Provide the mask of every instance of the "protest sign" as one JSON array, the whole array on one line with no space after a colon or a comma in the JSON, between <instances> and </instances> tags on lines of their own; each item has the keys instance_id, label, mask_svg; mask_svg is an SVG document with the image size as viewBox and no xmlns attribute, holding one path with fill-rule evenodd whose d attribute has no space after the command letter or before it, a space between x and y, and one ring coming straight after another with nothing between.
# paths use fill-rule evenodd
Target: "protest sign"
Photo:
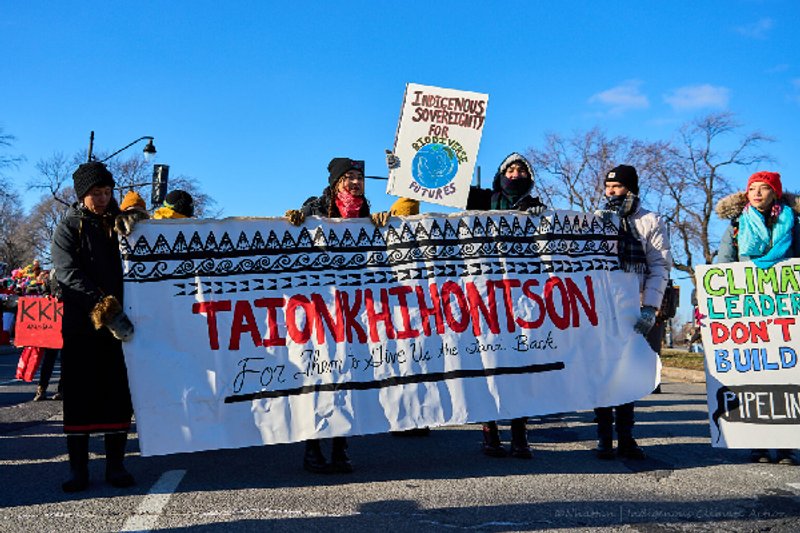
<instances>
[{"instance_id":1,"label":"protest sign","mask_svg":"<svg viewBox=\"0 0 800 533\"><path fill-rule=\"evenodd\" d=\"M14 342L16 346L22 347L31 346L35 347L59 349L64 345L61 333L61 327L63 312L63 304L54 298L50 297L19 297L15 328L16 332Z\"/></svg>"},{"instance_id":2,"label":"protest sign","mask_svg":"<svg viewBox=\"0 0 800 533\"><path fill-rule=\"evenodd\" d=\"M390 171L387 193L452 207L465 209L486 115L488 95L479 93L427 86L410 83L406 89L393 152L400 159L400 166Z\"/></svg>"},{"instance_id":3,"label":"protest sign","mask_svg":"<svg viewBox=\"0 0 800 533\"><path fill-rule=\"evenodd\" d=\"M309 218L298 228L281 219L181 220L141 222L122 244L126 310L137 332L124 346L142 453L152 455L384 432L544 414L626 403L650 394L657 382L657 357L633 327L640 313L637 276L620 271L616 251L617 227L588 214L556 211L537 216L505 212L478 216L430 215L390 219L388 226L378 229L367 220Z\"/></svg>"},{"instance_id":4,"label":"protest sign","mask_svg":"<svg viewBox=\"0 0 800 533\"><path fill-rule=\"evenodd\" d=\"M798 343L800 332L797 318L800 313L800 260L782 261L767 269L761 269L751 262L730 263L698 266L696 270L698 308L704 349L706 354L707 390L712 445L716 447L739 448L796 448L800 440L800 368L797 363Z\"/></svg>"}]
</instances>

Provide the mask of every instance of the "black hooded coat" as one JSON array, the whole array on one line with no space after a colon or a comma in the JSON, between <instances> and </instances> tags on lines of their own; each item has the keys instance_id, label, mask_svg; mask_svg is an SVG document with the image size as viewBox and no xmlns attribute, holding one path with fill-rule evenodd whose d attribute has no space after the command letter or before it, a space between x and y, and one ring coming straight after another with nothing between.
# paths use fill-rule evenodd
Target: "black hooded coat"
<instances>
[{"instance_id":1,"label":"black hooded coat","mask_svg":"<svg viewBox=\"0 0 800 533\"><path fill-rule=\"evenodd\" d=\"M500 164L494 177L491 189L485 189L474 186L470 187L466 209L471 210L487 211L492 210L492 200L495 195L501 194L502 186L502 178L505 174L506 169L513 163L517 162L523 164L526 168L531 181L531 190L533 186L533 170L527 160L521 155L517 153L512 153ZM537 197L532 197L529 191L517 201L513 209L525 210L536 208L543 210L547 206Z\"/></svg>"},{"instance_id":2,"label":"black hooded coat","mask_svg":"<svg viewBox=\"0 0 800 533\"><path fill-rule=\"evenodd\" d=\"M113 229L114 218L120 211L113 199L105 215L97 215L78 203L73 204L55 231L51 252L58 283L62 292L63 310L62 333L64 342L62 352L62 373L64 424L65 433L90 433L128 430L131 422L132 408L126 368L121 344L106 327L95 330L90 317L91 311L104 296L113 295L122 303L123 295L123 274L117 236Z\"/></svg>"}]
</instances>

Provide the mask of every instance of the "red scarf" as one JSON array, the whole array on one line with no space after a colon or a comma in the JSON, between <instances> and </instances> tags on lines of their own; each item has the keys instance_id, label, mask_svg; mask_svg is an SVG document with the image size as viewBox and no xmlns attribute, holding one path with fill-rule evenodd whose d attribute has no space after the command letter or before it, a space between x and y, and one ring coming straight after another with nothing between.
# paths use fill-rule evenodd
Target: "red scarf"
<instances>
[{"instance_id":1,"label":"red scarf","mask_svg":"<svg viewBox=\"0 0 800 533\"><path fill-rule=\"evenodd\" d=\"M339 191L335 199L336 205L340 213L343 218L358 218L362 206L364 201L364 196L355 196L346 191Z\"/></svg>"}]
</instances>

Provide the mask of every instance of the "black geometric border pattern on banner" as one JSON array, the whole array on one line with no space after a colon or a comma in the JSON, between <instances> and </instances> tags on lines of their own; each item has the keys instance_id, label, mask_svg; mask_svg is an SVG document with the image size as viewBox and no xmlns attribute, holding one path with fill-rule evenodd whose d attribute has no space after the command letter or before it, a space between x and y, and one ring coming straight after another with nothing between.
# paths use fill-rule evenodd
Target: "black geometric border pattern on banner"
<instances>
[{"instance_id":1,"label":"black geometric border pattern on banner","mask_svg":"<svg viewBox=\"0 0 800 533\"><path fill-rule=\"evenodd\" d=\"M540 217L538 226L533 221L536 217L503 215L463 217L454 220L429 218L402 222L399 227L374 228L370 233L364 227L354 236L346 226L343 231L335 225L310 231L304 227L294 234L286 230L281 236L271 229L265 239L259 230L248 236L242 230L235 242L226 231L220 239L210 230L202 236L196 230L188 240L180 231L171 245L162 233L152 245L143 235L133 245L123 237L121 245L125 267L124 280L130 282L154 282L210 276L214 277L250 275L290 276L294 274L329 276L334 272L392 269L390 275L400 277L408 275L421 280L412 271L427 268L426 278L437 274L429 270L444 267L428 263L443 262L468 267L479 262L490 269L528 268L530 272L562 272L617 268L616 243L618 239L618 227L584 214L564 213L560 218L557 211L553 216ZM525 267L509 266L524 262Z\"/></svg>"},{"instance_id":2,"label":"black geometric border pattern on banner","mask_svg":"<svg viewBox=\"0 0 800 533\"><path fill-rule=\"evenodd\" d=\"M233 281L201 280L197 281L189 280L173 283L177 291L173 296L194 296L198 294L223 294L246 293L252 291L267 291L334 286L348 287L389 284L442 277L452 279L456 277L468 277L478 275L499 275L508 274L529 275L555 273L572 273L619 269L617 259L592 258L571 260L497 262L489 263L481 262L450 265L418 265L413 267L388 270L370 270L362 272L331 272L320 274L295 274L286 276L262 277L254 277Z\"/></svg>"}]
</instances>

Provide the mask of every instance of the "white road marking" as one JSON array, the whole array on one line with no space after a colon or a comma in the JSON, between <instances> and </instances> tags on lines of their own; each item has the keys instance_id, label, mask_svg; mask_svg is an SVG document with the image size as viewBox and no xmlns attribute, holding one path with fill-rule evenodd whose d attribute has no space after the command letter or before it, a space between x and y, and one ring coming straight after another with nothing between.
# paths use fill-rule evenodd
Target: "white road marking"
<instances>
[{"instance_id":1,"label":"white road marking","mask_svg":"<svg viewBox=\"0 0 800 533\"><path fill-rule=\"evenodd\" d=\"M174 470L165 472L153 486L140 504L135 513L126 520L121 530L125 532L146 532L153 528L167 503L186 473L186 470Z\"/></svg>"}]
</instances>

